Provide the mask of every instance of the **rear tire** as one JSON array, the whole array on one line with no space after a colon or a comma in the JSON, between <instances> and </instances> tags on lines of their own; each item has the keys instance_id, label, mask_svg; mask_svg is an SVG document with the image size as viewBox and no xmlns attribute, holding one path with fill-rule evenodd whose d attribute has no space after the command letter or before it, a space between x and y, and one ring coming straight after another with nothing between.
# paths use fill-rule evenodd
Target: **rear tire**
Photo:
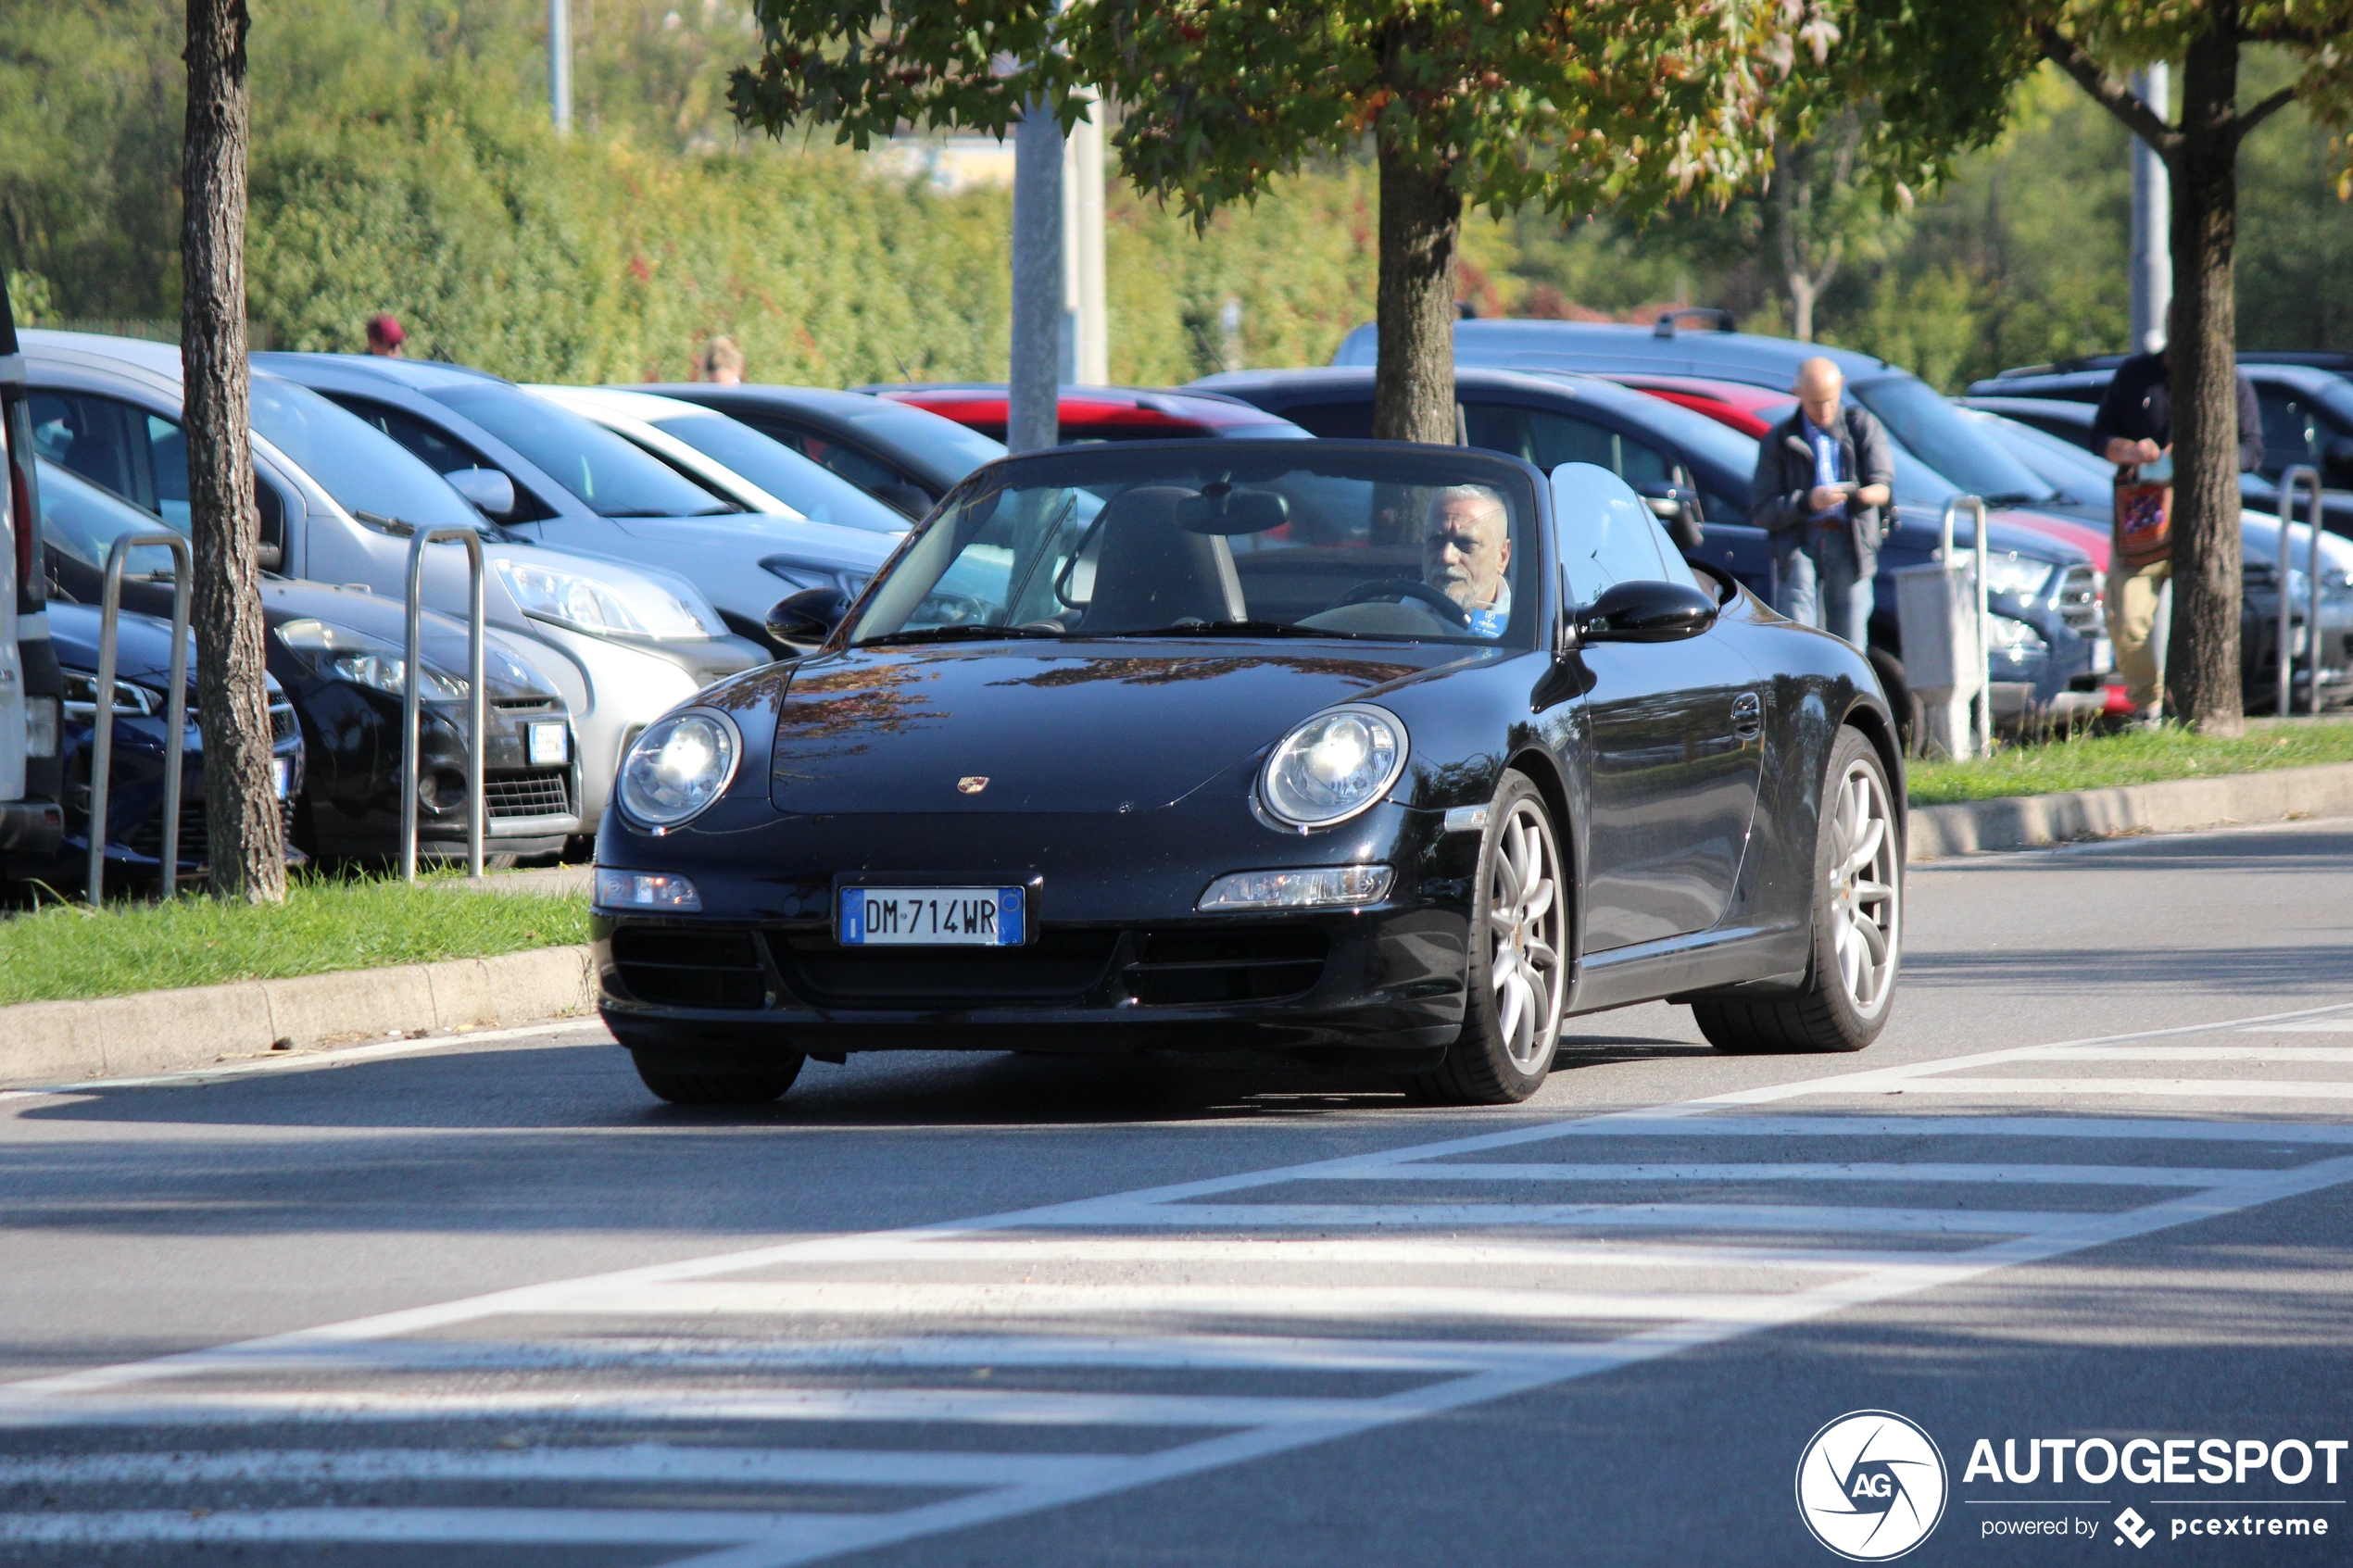
<instances>
[{"instance_id":1,"label":"rear tire","mask_svg":"<svg viewBox=\"0 0 2353 1568\"><path fill-rule=\"evenodd\" d=\"M1900 956L1903 856L1901 836L1885 772L1872 746L1858 732L1846 727L1834 744L1822 797L1813 884L1812 953L1806 983L1795 993L1753 999L1694 1002L1693 1017L1709 1044L1728 1054L1789 1054L1857 1051L1873 1043L1888 1019Z\"/></svg>"},{"instance_id":2,"label":"rear tire","mask_svg":"<svg viewBox=\"0 0 2353 1568\"><path fill-rule=\"evenodd\" d=\"M704 1106L764 1104L780 1098L795 1082L803 1063L803 1057L796 1053L782 1057L775 1067L760 1071L736 1072L678 1071L660 1066L660 1059L633 1053L635 1068L646 1087L661 1098L673 1104Z\"/></svg>"},{"instance_id":3,"label":"rear tire","mask_svg":"<svg viewBox=\"0 0 2353 1568\"><path fill-rule=\"evenodd\" d=\"M1524 774L1507 771L1491 807L1481 845L1466 976L1469 990L1463 1030L1438 1068L1403 1080L1409 1096L1425 1104L1457 1105L1514 1105L1532 1097L1547 1077L1557 1043L1568 985L1568 893L1555 829L1543 798Z\"/></svg>"}]
</instances>

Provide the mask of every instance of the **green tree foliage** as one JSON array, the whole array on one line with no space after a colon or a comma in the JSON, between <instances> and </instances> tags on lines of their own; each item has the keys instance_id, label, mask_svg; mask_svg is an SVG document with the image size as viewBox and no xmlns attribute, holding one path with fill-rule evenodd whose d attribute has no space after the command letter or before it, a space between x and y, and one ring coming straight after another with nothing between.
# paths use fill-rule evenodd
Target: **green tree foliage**
<instances>
[{"instance_id":1,"label":"green tree foliage","mask_svg":"<svg viewBox=\"0 0 2353 1568\"><path fill-rule=\"evenodd\" d=\"M1772 132L1767 84L1805 46L1826 49L1836 30L1803 1L1773 7L1718 0L1330 0L1317 7L1256 7L1202 0L980 0L951 7L858 0L757 0L764 41L759 65L737 74L733 98L740 119L775 133L802 123L827 123L854 146L909 123L1000 132L1031 105L1073 121L1084 89L1101 88L1122 107L1113 142L1123 170L1139 191L1171 197L1200 220L1264 194L1277 179L1369 142L1380 170L1378 316L1382 332L1374 428L1390 436L1443 440L1452 428L1451 330L1461 216L1465 207L1584 210L1604 202L1633 210L1700 186L1725 193L1753 172Z\"/></svg>"},{"instance_id":2,"label":"green tree foliage","mask_svg":"<svg viewBox=\"0 0 2353 1568\"><path fill-rule=\"evenodd\" d=\"M368 316L393 309L410 330L410 353L453 358L527 380L683 379L706 336L727 332L746 346L756 376L820 384L1002 375L1005 360L1007 195L986 188L947 196L878 161L822 145L777 147L737 136L714 86L748 48L741 7L677 6L711 25L668 28L664 0L583 6L576 134L553 135L545 112L544 6L532 0L352 6L338 0L264 0L257 6L249 283L255 322L274 346L357 351ZM178 317L180 30L172 0L81 0L75 6L0 10L0 265L27 320ZM1227 362L1219 319L1227 299L1238 300L1243 363L1315 363L1372 310L1374 194L1366 170L1340 165L1287 182L1261 207L1218 213L1203 232L1173 207L1123 194L1109 205L1114 375L1148 383L1182 381Z\"/></svg>"}]
</instances>

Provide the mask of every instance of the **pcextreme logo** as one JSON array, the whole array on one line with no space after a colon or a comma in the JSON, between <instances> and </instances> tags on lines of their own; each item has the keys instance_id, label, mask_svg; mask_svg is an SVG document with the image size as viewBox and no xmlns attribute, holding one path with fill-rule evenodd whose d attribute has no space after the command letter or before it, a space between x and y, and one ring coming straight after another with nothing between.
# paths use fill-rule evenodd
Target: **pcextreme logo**
<instances>
[{"instance_id":1,"label":"pcextreme logo","mask_svg":"<svg viewBox=\"0 0 2353 1568\"><path fill-rule=\"evenodd\" d=\"M1948 1495L1948 1477L1942 1455L1926 1431L1906 1418L1886 1411L1868 1410L1847 1413L1824 1425L1806 1445L1797 1467L1795 1487L1800 1516L1815 1537L1831 1552L1853 1562L1878 1562L1900 1557L1925 1540L1944 1516Z\"/></svg>"}]
</instances>

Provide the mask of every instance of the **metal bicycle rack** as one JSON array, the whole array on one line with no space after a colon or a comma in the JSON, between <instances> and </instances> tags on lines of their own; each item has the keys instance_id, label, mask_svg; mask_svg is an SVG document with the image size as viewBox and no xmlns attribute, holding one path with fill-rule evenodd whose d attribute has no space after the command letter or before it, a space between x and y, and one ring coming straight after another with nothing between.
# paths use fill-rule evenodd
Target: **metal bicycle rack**
<instances>
[{"instance_id":1,"label":"metal bicycle rack","mask_svg":"<svg viewBox=\"0 0 2353 1568\"><path fill-rule=\"evenodd\" d=\"M413 533L408 565L403 689L402 812L400 875L412 883L416 875L420 773L422 611L422 580L425 547L434 543L456 542L465 545L470 568L469 656L468 870L477 879L483 872L485 797L484 565L480 534L470 527L453 526Z\"/></svg>"},{"instance_id":2,"label":"metal bicycle rack","mask_svg":"<svg viewBox=\"0 0 2353 1568\"><path fill-rule=\"evenodd\" d=\"M177 533L159 531L117 537L112 543L104 569L98 668L94 694L94 735L87 834L86 897L93 908L101 907L114 721L114 697L121 578L129 552L134 547L157 546L170 550L173 563L173 608L167 713L159 862L166 897L176 891L186 709L187 653L192 569L188 540Z\"/></svg>"},{"instance_id":3,"label":"metal bicycle rack","mask_svg":"<svg viewBox=\"0 0 2353 1568\"><path fill-rule=\"evenodd\" d=\"M2291 575L2293 549L2291 521L2297 487L2301 481L2309 481L2308 526L2310 537L2308 563L2309 607L2306 620L2307 638L2310 647L2311 687L2309 711L2317 717L2321 708L2321 539L2323 522L2322 476L2313 466L2298 464L2288 469L2280 480L2278 568L2279 604L2277 634L2278 666L2275 713L2284 718L2293 711L2294 608Z\"/></svg>"}]
</instances>

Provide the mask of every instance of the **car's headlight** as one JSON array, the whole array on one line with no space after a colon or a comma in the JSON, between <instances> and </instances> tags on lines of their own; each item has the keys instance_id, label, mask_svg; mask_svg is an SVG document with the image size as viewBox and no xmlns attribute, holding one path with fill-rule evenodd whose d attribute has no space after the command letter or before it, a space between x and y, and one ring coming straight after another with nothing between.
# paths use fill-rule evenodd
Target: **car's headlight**
<instances>
[{"instance_id":1,"label":"car's headlight","mask_svg":"<svg viewBox=\"0 0 2353 1568\"><path fill-rule=\"evenodd\" d=\"M1404 726L1393 714L1371 705L1353 704L1328 709L1295 728L1274 750L1264 769L1260 793L1265 809L1281 822L1302 828L1329 825L1368 809L1384 796L1403 771L1409 749Z\"/></svg>"},{"instance_id":2,"label":"car's headlight","mask_svg":"<svg viewBox=\"0 0 2353 1568\"><path fill-rule=\"evenodd\" d=\"M283 622L275 632L281 641L320 676L365 686L396 696L404 695L406 666L405 651L384 640L310 618ZM431 701L462 701L469 696L470 684L466 679L438 671L429 664L421 664L419 675L420 696Z\"/></svg>"},{"instance_id":3,"label":"car's headlight","mask_svg":"<svg viewBox=\"0 0 2353 1568\"><path fill-rule=\"evenodd\" d=\"M626 590L587 575L501 558L494 562L497 572L525 614L601 636L616 634L654 639L701 638L711 634L701 619L679 597L648 583Z\"/></svg>"},{"instance_id":4,"label":"car's headlight","mask_svg":"<svg viewBox=\"0 0 2353 1568\"><path fill-rule=\"evenodd\" d=\"M734 721L717 711L698 709L674 715L651 724L635 741L623 760L619 782L621 804L629 816L652 828L678 826L705 809L726 790L743 748Z\"/></svg>"},{"instance_id":5,"label":"car's headlight","mask_svg":"<svg viewBox=\"0 0 2353 1568\"><path fill-rule=\"evenodd\" d=\"M1991 595L2017 595L2031 599L2041 594L2057 570L2053 563L2024 558L2012 553L1991 555L1988 561L1986 588Z\"/></svg>"},{"instance_id":6,"label":"car's headlight","mask_svg":"<svg viewBox=\"0 0 2353 1568\"><path fill-rule=\"evenodd\" d=\"M2029 622L1996 613L1989 617L1988 649L1991 660L2016 665L2046 657L2050 652L2047 641Z\"/></svg>"},{"instance_id":7,"label":"car's headlight","mask_svg":"<svg viewBox=\"0 0 2353 1568\"><path fill-rule=\"evenodd\" d=\"M94 673L66 669L63 673L63 714L69 722L95 723L97 679ZM115 683L110 711L117 716L152 716L167 712L166 694L119 678Z\"/></svg>"}]
</instances>

